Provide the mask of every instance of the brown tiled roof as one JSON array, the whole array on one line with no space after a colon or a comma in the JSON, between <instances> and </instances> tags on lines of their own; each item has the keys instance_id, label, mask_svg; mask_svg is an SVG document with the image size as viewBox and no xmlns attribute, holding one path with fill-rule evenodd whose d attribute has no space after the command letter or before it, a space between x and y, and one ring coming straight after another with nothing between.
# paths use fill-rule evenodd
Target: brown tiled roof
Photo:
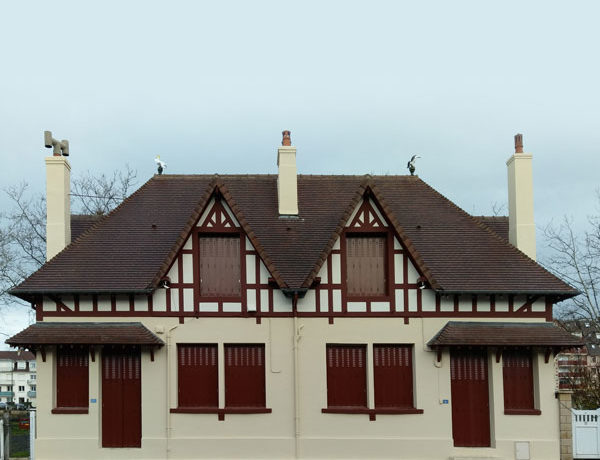
<instances>
[{"instance_id":1,"label":"brown tiled roof","mask_svg":"<svg viewBox=\"0 0 600 460\"><path fill-rule=\"evenodd\" d=\"M482 322L450 321L428 342L429 347L450 346L538 346L569 347L582 345L582 340L551 323L525 323L503 322Z\"/></svg>"},{"instance_id":2,"label":"brown tiled roof","mask_svg":"<svg viewBox=\"0 0 600 460\"><path fill-rule=\"evenodd\" d=\"M146 345L163 346L164 342L139 322L37 322L5 341L12 346L28 346L62 344L75 344L96 345L107 344L130 345Z\"/></svg>"},{"instance_id":3,"label":"brown tiled roof","mask_svg":"<svg viewBox=\"0 0 600 460\"><path fill-rule=\"evenodd\" d=\"M480 221L464 212L416 176L298 176L299 218L280 218L277 214L277 175L236 175L218 176L196 175L156 175L112 212L11 292L22 297L43 293L150 292L157 286L216 187L221 191L281 288L297 289L309 286L353 208L365 191L371 189L414 259L434 289L445 293L463 292L551 294L569 296L578 292L552 275L496 234Z\"/></svg>"},{"instance_id":4,"label":"brown tiled roof","mask_svg":"<svg viewBox=\"0 0 600 460\"><path fill-rule=\"evenodd\" d=\"M0 360L24 361L35 360L35 355L28 351L0 351Z\"/></svg>"},{"instance_id":5,"label":"brown tiled roof","mask_svg":"<svg viewBox=\"0 0 600 460\"><path fill-rule=\"evenodd\" d=\"M103 215L71 215L71 241L74 241L82 235L86 231L89 229L96 223L104 217Z\"/></svg>"},{"instance_id":6,"label":"brown tiled roof","mask_svg":"<svg viewBox=\"0 0 600 460\"><path fill-rule=\"evenodd\" d=\"M509 220L507 216L476 216L476 218L482 222L486 226L499 236L505 240L509 242Z\"/></svg>"}]
</instances>

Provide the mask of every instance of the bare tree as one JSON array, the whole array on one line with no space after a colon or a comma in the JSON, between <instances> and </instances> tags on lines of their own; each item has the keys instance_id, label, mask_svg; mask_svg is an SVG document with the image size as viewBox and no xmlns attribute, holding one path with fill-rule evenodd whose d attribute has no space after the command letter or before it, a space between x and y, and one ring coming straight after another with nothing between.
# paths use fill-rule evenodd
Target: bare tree
<instances>
[{"instance_id":1,"label":"bare tree","mask_svg":"<svg viewBox=\"0 0 600 460\"><path fill-rule=\"evenodd\" d=\"M11 210L0 216L0 307L18 303L18 299L8 295L7 291L18 284L45 263L46 245L46 204L44 195L32 195L27 184L23 183L17 186L11 186L4 190L13 206ZM101 215L110 212L128 196L136 182L136 172L127 166L125 171L116 171L110 175L95 176L88 172L72 181L72 209L77 213Z\"/></svg>"},{"instance_id":2,"label":"bare tree","mask_svg":"<svg viewBox=\"0 0 600 460\"><path fill-rule=\"evenodd\" d=\"M586 319L596 322L600 321L600 214L588 218L589 229L580 235L575 232L572 219L565 217L558 226L550 225L545 229L545 236L550 252L549 257L544 261L544 265L557 275L579 290L581 294L565 302L557 312L558 316L569 319Z\"/></svg>"}]
</instances>

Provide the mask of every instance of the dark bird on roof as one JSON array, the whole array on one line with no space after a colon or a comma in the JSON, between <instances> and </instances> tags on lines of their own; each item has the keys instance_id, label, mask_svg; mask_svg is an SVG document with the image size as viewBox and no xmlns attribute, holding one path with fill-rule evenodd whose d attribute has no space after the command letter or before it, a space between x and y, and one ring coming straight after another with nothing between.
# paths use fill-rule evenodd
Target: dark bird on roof
<instances>
[{"instance_id":1,"label":"dark bird on roof","mask_svg":"<svg viewBox=\"0 0 600 460\"><path fill-rule=\"evenodd\" d=\"M415 155L413 155L409 162L407 164L407 168L409 169L411 176L414 175L415 169L415 160L422 157Z\"/></svg>"}]
</instances>

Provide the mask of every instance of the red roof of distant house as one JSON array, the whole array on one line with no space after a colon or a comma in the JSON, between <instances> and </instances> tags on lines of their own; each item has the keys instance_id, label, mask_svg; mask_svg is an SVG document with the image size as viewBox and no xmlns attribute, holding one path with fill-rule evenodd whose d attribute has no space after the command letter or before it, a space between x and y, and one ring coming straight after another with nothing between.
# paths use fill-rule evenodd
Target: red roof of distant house
<instances>
[{"instance_id":1,"label":"red roof of distant house","mask_svg":"<svg viewBox=\"0 0 600 460\"><path fill-rule=\"evenodd\" d=\"M35 360L35 355L28 351L0 351L0 360L24 361Z\"/></svg>"},{"instance_id":2,"label":"red roof of distant house","mask_svg":"<svg viewBox=\"0 0 600 460\"><path fill-rule=\"evenodd\" d=\"M11 292L23 298L45 293L88 293L151 292L156 287L216 188L221 192L249 236L280 288L299 289L310 285L353 209L367 190L371 191L432 287L442 293L512 293L547 294L568 297L578 294L576 290L551 274L511 245L480 220L467 214L416 176L298 176L299 217L281 219L277 213L277 175L233 175L219 176L197 175L160 175L152 178L117 208Z\"/></svg>"}]
</instances>

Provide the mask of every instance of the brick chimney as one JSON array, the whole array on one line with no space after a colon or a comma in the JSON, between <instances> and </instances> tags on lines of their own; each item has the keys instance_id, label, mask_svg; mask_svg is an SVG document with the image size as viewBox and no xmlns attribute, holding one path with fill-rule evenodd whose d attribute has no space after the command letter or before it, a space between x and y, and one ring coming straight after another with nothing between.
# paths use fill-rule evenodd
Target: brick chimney
<instances>
[{"instance_id":1,"label":"brick chimney","mask_svg":"<svg viewBox=\"0 0 600 460\"><path fill-rule=\"evenodd\" d=\"M536 244L534 214L533 193L532 154L523 153L523 135L518 133L515 137L515 153L507 160L508 180L509 215L509 242L532 259L536 261Z\"/></svg>"},{"instance_id":2,"label":"brick chimney","mask_svg":"<svg viewBox=\"0 0 600 460\"><path fill-rule=\"evenodd\" d=\"M296 159L296 147L291 145L290 131L287 130L282 132L283 137L282 142L282 146L278 148L278 157L277 161L278 167L278 180L277 184L278 192L278 203L279 215L298 216L298 210L297 174Z\"/></svg>"},{"instance_id":3,"label":"brick chimney","mask_svg":"<svg viewBox=\"0 0 600 460\"><path fill-rule=\"evenodd\" d=\"M46 199L47 213L46 236L46 259L49 260L67 246L71 241L70 214L70 172L71 168L66 156L68 156L68 142L64 140L59 142L52 138L51 132L46 131L45 136L45 146L53 149L53 155L45 158L46 168Z\"/></svg>"}]
</instances>

